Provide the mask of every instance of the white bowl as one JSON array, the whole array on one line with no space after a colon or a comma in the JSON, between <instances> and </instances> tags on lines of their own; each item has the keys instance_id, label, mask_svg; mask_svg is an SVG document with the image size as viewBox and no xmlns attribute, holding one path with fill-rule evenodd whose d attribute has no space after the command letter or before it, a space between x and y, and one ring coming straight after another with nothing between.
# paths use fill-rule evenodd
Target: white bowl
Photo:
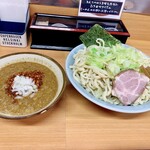
<instances>
[{"instance_id":1,"label":"white bowl","mask_svg":"<svg viewBox=\"0 0 150 150\"><path fill-rule=\"evenodd\" d=\"M21 53L16 53L8 55L6 55L0 58L0 69L5 66L9 64L15 63L18 62L33 62L41 64L47 67L51 70L53 71L56 76L58 83L58 89L54 98L50 101L48 105L41 109L30 114L24 115L15 115L7 114L0 112L0 117L4 118L17 119L30 117L37 114L41 114L41 113L45 112L51 107L59 100L63 93L65 89L66 85L66 75L63 68L61 66L58 62L51 58L47 56L40 54L36 53L25 52ZM4 105L2 104L0 104L0 105Z\"/></svg>"},{"instance_id":2,"label":"white bowl","mask_svg":"<svg viewBox=\"0 0 150 150\"><path fill-rule=\"evenodd\" d=\"M98 99L96 98L91 94L84 89L73 77L73 72L71 68L70 70L70 66L74 64L74 57L73 59L74 54L75 54L81 49L83 49L84 45L82 44L80 45L79 45L73 49L71 51L67 57L66 62L66 72L69 80L76 90L81 94L88 100L102 107L113 111L125 113L140 113L150 111L150 101L147 102L141 105L135 106L123 106L112 104L108 102L103 101L102 99ZM123 45L128 47L130 46L127 45Z\"/></svg>"}]
</instances>

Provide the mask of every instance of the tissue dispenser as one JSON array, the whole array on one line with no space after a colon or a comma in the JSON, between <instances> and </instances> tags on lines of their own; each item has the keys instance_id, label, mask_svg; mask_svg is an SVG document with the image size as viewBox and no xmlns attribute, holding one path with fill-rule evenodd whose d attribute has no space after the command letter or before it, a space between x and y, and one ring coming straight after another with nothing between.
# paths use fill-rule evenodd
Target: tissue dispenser
<instances>
[{"instance_id":1,"label":"tissue dispenser","mask_svg":"<svg viewBox=\"0 0 150 150\"><path fill-rule=\"evenodd\" d=\"M127 38L130 36L126 28L121 20L99 19L101 18L91 18L75 16L65 16L52 14L47 14L35 13L33 17L32 18L30 25L30 30L32 34L31 48L38 49L44 49L65 50L70 50L81 43L80 39L79 41L79 36L85 32L96 23L101 25L104 28L111 34L118 39L123 43L126 43Z\"/></svg>"},{"instance_id":2,"label":"tissue dispenser","mask_svg":"<svg viewBox=\"0 0 150 150\"><path fill-rule=\"evenodd\" d=\"M28 11L26 18L26 21L24 22L18 22L4 21L0 20L0 46L4 46L19 47L26 47L27 45L27 28L29 16L28 17L29 13Z\"/></svg>"}]
</instances>

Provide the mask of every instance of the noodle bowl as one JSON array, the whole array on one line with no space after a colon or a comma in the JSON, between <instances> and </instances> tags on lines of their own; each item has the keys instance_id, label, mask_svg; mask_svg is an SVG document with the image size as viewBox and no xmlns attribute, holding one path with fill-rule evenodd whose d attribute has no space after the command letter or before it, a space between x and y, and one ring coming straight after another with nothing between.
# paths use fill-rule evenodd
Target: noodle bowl
<instances>
[{"instance_id":1,"label":"noodle bowl","mask_svg":"<svg viewBox=\"0 0 150 150\"><path fill-rule=\"evenodd\" d=\"M95 97L109 103L117 105L122 105L122 104L118 98L113 96L112 93L112 83L115 76L115 75L120 72L116 72L115 74L110 73L108 62L104 62L105 66L106 67L101 68L95 65L92 65L87 63L88 57L88 53L90 49L94 48L100 50L105 48L106 50L106 51L110 48L106 48L104 46L104 41L100 39L98 39L97 43L100 45L96 46L98 45L93 45L87 48L85 47L82 49L78 50L78 52L73 56L74 60L74 62L71 66L70 64L70 68L73 72L73 77L84 89L90 93ZM140 105L150 100L150 83L148 83L148 84L142 95L132 104L133 106ZM141 65L148 66L150 63L150 59L144 55L139 51L136 50L136 53L139 53L141 58L138 62ZM137 67L136 70L139 71L139 67Z\"/></svg>"}]
</instances>

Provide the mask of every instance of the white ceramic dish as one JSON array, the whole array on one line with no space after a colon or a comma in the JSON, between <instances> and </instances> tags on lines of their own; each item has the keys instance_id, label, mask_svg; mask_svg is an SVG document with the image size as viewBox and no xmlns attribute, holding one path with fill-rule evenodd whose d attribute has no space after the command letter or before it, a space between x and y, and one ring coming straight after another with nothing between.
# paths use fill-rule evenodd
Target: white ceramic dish
<instances>
[{"instance_id":1,"label":"white ceramic dish","mask_svg":"<svg viewBox=\"0 0 150 150\"><path fill-rule=\"evenodd\" d=\"M47 56L45 56L41 54L36 53L32 53L26 52L28 53L16 53L4 56L0 58L0 68L1 68L9 64L15 63L18 62L33 62L41 64L47 67L51 70L53 71L56 76L58 83L58 89L54 98L50 101L48 105L41 109L37 111L30 114L24 115L17 115L5 114L1 112L0 113L0 117L4 118L15 119L25 118L30 117L34 115L43 113L45 112L51 107L59 100L63 93L65 89L66 85L66 75L64 70L58 62L51 58ZM0 105L2 105L1 103Z\"/></svg>"},{"instance_id":2,"label":"white ceramic dish","mask_svg":"<svg viewBox=\"0 0 150 150\"><path fill-rule=\"evenodd\" d=\"M125 113L140 113L150 111L150 101L144 104L137 106L122 106L111 104L100 99L95 98L95 97L84 89L73 77L73 73L71 69L70 68L71 65L73 65L74 61L73 55L77 53L78 51L84 47L84 45L82 44L80 45L79 45L72 50L71 51L67 57L66 62L66 72L69 79L69 80L76 90L81 94L88 100L102 107L113 111ZM124 45L128 47L130 46L126 45Z\"/></svg>"}]
</instances>

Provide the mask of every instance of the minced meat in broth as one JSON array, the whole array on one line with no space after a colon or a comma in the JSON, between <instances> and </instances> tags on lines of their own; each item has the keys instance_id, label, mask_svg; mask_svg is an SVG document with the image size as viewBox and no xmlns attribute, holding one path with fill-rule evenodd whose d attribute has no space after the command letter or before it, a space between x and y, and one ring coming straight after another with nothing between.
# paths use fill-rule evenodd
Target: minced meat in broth
<instances>
[{"instance_id":1,"label":"minced meat in broth","mask_svg":"<svg viewBox=\"0 0 150 150\"><path fill-rule=\"evenodd\" d=\"M58 86L57 79L54 73L48 68L43 65L37 63L29 62L21 62L17 63L14 63L0 69L0 112L7 114L14 115L25 115L39 110L47 105L52 100L56 93ZM41 72L43 75L42 80L42 84L38 90L33 97L29 97L29 96L14 100L14 97L9 94L6 89L8 88L8 80L11 76L16 75L20 73L27 72L36 72L34 71Z\"/></svg>"}]
</instances>

